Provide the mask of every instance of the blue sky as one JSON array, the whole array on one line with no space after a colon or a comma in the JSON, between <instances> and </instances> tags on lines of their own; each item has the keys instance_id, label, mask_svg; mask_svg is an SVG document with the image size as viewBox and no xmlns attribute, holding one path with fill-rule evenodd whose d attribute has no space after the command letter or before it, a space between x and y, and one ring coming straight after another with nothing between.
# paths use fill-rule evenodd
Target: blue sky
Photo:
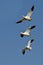
<instances>
[{"instance_id":1,"label":"blue sky","mask_svg":"<svg viewBox=\"0 0 43 65\"><path fill-rule=\"evenodd\" d=\"M43 65L43 1L41 0L0 0L0 65ZM31 17L32 17L32 21L30 22L26 22L26 21L20 24L16 24L16 23L23 15L27 15L26 14L30 9L32 6L33 4L35 7L33 14ZM30 37L26 37L22 38L20 37L20 33L21 31L25 31L29 26L33 26L31 25L36 25L36 28L34 29L30 32L31 34L31 36ZM22 55L22 47L23 49L26 45L29 39L30 40L31 39L34 39L34 41L32 45L32 51L27 51L25 55Z\"/></svg>"}]
</instances>

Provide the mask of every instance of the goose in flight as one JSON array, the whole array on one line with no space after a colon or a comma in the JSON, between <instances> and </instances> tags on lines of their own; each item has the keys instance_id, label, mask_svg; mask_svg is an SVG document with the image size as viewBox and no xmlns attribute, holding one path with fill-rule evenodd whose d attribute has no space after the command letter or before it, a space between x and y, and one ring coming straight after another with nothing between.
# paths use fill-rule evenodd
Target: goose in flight
<instances>
[{"instance_id":1,"label":"goose in flight","mask_svg":"<svg viewBox=\"0 0 43 65\"><path fill-rule=\"evenodd\" d=\"M24 32L20 32L20 35L21 37L26 36L30 36L30 30L34 29L36 26L35 25L30 27Z\"/></svg>"},{"instance_id":2,"label":"goose in flight","mask_svg":"<svg viewBox=\"0 0 43 65\"><path fill-rule=\"evenodd\" d=\"M30 50L28 51L32 50L32 49L31 45L34 40L35 39L31 39L30 41L29 39L27 46L26 47L22 49L22 54L24 55L26 50Z\"/></svg>"},{"instance_id":3,"label":"goose in flight","mask_svg":"<svg viewBox=\"0 0 43 65\"><path fill-rule=\"evenodd\" d=\"M30 10L27 14L28 15L24 16L17 22L15 23L20 23L24 21L25 20L31 21L32 20L31 16L34 10L34 5L33 5Z\"/></svg>"}]
</instances>

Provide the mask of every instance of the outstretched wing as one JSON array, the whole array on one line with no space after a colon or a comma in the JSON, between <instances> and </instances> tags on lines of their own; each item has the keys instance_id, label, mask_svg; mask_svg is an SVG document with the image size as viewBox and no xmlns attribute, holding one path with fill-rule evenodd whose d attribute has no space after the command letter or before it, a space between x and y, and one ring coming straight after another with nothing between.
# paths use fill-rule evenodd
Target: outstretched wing
<instances>
[{"instance_id":1,"label":"outstretched wing","mask_svg":"<svg viewBox=\"0 0 43 65\"><path fill-rule=\"evenodd\" d=\"M34 39L30 40L29 39L27 46L29 46L30 48L30 46L34 40Z\"/></svg>"},{"instance_id":2,"label":"outstretched wing","mask_svg":"<svg viewBox=\"0 0 43 65\"><path fill-rule=\"evenodd\" d=\"M35 28L36 26L35 25L33 26L27 27L29 28L25 31L29 33L30 31L31 30Z\"/></svg>"},{"instance_id":3,"label":"outstretched wing","mask_svg":"<svg viewBox=\"0 0 43 65\"><path fill-rule=\"evenodd\" d=\"M24 22L22 21L26 19L23 18L21 19L17 22L15 23L19 23Z\"/></svg>"},{"instance_id":4,"label":"outstretched wing","mask_svg":"<svg viewBox=\"0 0 43 65\"><path fill-rule=\"evenodd\" d=\"M32 14L34 10L34 5L33 5L29 12L28 11L27 16L31 17Z\"/></svg>"},{"instance_id":5,"label":"outstretched wing","mask_svg":"<svg viewBox=\"0 0 43 65\"><path fill-rule=\"evenodd\" d=\"M22 54L25 54L25 52L27 48L28 47L26 47L22 49Z\"/></svg>"},{"instance_id":6,"label":"outstretched wing","mask_svg":"<svg viewBox=\"0 0 43 65\"><path fill-rule=\"evenodd\" d=\"M27 28L27 30L25 32L29 33L30 32L30 28Z\"/></svg>"}]
</instances>

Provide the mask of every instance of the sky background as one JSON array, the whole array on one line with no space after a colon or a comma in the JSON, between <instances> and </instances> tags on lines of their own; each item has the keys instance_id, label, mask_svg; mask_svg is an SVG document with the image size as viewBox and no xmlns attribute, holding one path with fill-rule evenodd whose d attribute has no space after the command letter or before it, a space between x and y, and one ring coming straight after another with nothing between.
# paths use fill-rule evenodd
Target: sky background
<instances>
[{"instance_id":1,"label":"sky background","mask_svg":"<svg viewBox=\"0 0 43 65\"><path fill-rule=\"evenodd\" d=\"M43 65L43 0L0 0L0 65ZM22 18L22 16L27 14L27 13L30 9L32 6L33 4L35 7L34 11L31 17L32 17L32 21L30 22L26 21L19 24L16 24L17 21L21 18ZM20 36L20 32L22 32L26 30L29 26L33 26L31 25L36 25L36 28L34 29L30 32L31 36L30 37L26 37L26 36L22 38ZM27 42L31 39L34 39L34 41L32 45L32 51L26 51L25 55L22 54L22 49L26 46Z\"/></svg>"}]
</instances>

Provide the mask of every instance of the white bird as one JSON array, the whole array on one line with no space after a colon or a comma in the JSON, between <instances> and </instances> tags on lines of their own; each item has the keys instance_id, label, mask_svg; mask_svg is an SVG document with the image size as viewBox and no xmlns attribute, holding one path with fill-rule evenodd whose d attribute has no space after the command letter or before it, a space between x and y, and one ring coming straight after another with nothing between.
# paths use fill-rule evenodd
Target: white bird
<instances>
[{"instance_id":1,"label":"white bird","mask_svg":"<svg viewBox=\"0 0 43 65\"><path fill-rule=\"evenodd\" d=\"M20 32L20 35L21 37L26 36L30 36L30 30L31 30L37 26L33 26L29 27L25 32Z\"/></svg>"},{"instance_id":2,"label":"white bird","mask_svg":"<svg viewBox=\"0 0 43 65\"><path fill-rule=\"evenodd\" d=\"M32 20L31 16L33 12L34 8L34 5L33 5L29 12L28 11L27 15L22 17L22 19L15 23L20 23L24 21L25 20L31 21Z\"/></svg>"},{"instance_id":3,"label":"white bird","mask_svg":"<svg viewBox=\"0 0 43 65\"><path fill-rule=\"evenodd\" d=\"M28 51L32 50L31 43L35 40L33 39L31 40L29 40L27 46L26 47L22 49L22 54L24 55L26 50L30 50Z\"/></svg>"}]
</instances>

